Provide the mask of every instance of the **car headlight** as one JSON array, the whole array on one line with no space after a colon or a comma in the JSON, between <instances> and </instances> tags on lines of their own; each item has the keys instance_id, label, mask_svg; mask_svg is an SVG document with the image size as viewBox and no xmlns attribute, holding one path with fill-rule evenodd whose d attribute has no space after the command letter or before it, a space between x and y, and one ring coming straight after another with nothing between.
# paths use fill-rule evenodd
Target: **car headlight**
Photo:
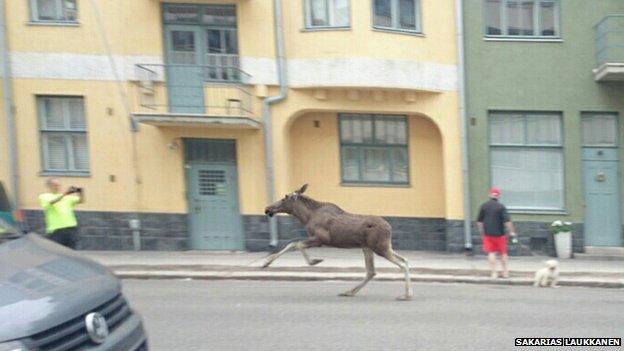
<instances>
[{"instance_id":1,"label":"car headlight","mask_svg":"<svg viewBox=\"0 0 624 351\"><path fill-rule=\"evenodd\" d=\"M17 341L10 341L12 342L0 343L0 351L26 351L30 350L21 342Z\"/></svg>"}]
</instances>

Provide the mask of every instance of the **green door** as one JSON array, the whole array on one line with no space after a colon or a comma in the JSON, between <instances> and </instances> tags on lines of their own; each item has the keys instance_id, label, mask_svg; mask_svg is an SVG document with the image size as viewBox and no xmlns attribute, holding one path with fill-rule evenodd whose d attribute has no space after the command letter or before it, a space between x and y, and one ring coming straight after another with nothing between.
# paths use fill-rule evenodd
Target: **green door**
<instances>
[{"instance_id":1,"label":"green door","mask_svg":"<svg viewBox=\"0 0 624 351\"><path fill-rule=\"evenodd\" d=\"M583 179L585 206L585 245L590 246L622 246L622 241L620 211L620 204L619 174L618 115L613 113L585 112L581 114L582 132L582 141L583 145L582 154Z\"/></svg>"},{"instance_id":2,"label":"green door","mask_svg":"<svg viewBox=\"0 0 624 351\"><path fill-rule=\"evenodd\" d=\"M618 183L619 177L618 149L612 148L583 148L583 169L585 204L585 245L590 246L621 246L620 200Z\"/></svg>"},{"instance_id":3,"label":"green door","mask_svg":"<svg viewBox=\"0 0 624 351\"><path fill-rule=\"evenodd\" d=\"M216 250L242 250L244 246L241 217L239 210L237 178L237 166L231 160L235 159L233 141L228 141L198 139L185 141L187 159L188 207L190 226L190 245L191 249Z\"/></svg>"},{"instance_id":4,"label":"green door","mask_svg":"<svg viewBox=\"0 0 624 351\"><path fill-rule=\"evenodd\" d=\"M166 25L165 30L167 69L167 86L169 105L169 112L176 113L204 114L204 106L204 98L203 59L202 60L203 50L202 40L203 36L200 27L187 25Z\"/></svg>"}]
</instances>

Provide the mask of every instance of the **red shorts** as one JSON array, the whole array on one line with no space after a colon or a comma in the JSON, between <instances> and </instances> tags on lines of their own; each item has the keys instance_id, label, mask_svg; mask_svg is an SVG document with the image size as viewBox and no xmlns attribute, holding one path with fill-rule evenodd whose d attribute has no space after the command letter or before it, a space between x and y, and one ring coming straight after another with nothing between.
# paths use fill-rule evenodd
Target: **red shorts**
<instances>
[{"instance_id":1,"label":"red shorts","mask_svg":"<svg viewBox=\"0 0 624 351\"><path fill-rule=\"evenodd\" d=\"M495 236L483 235L483 249L486 253L497 252L501 254L507 254L507 238L505 235L499 236Z\"/></svg>"}]
</instances>

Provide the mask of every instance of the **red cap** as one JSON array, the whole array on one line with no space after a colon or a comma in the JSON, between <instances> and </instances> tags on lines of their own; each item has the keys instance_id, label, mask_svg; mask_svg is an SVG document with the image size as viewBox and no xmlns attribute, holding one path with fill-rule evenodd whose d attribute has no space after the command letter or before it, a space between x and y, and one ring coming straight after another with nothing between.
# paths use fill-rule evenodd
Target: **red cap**
<instances>
[{"instance_id":1,"label":"red cap","mask_svg":"<svg viewBox=\"0 0 624 351\"><path fill-rule=\"evenodd\" d=\"M493 196L498 196L496 197L500 196L501 192L499 188L493 187L492 187L489 192L490 195Z\"/></svg>"}]
</instances>

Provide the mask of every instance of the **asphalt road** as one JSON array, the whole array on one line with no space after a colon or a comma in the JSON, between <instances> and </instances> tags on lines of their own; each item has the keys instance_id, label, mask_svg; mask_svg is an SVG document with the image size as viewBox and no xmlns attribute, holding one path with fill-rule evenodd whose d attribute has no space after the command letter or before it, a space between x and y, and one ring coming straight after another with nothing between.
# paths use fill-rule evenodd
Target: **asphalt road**
<instances>
[{"instance_id":1,"label":"asphalt road","mask_svg":"<svg viewBox=\"0 0 624 351\"><path fill-rule=\"evenodd\" d=\"M372 282L354 298L340 297L336 295L353 286L354 282L201 281L178 280L123 280L124 290L132 306L144 316L152 350L259 350L470 350L546 350L555 348L514 347L515 337L624 337L624 291L617 289L578 288L564 287L557 289L516 286L499 286L456 284L414 284L415 299L407 302L395 301L404 285L394 282ZM594 348L598 350L613 350L617 348Z\"/></svg>"}]
</instances>

